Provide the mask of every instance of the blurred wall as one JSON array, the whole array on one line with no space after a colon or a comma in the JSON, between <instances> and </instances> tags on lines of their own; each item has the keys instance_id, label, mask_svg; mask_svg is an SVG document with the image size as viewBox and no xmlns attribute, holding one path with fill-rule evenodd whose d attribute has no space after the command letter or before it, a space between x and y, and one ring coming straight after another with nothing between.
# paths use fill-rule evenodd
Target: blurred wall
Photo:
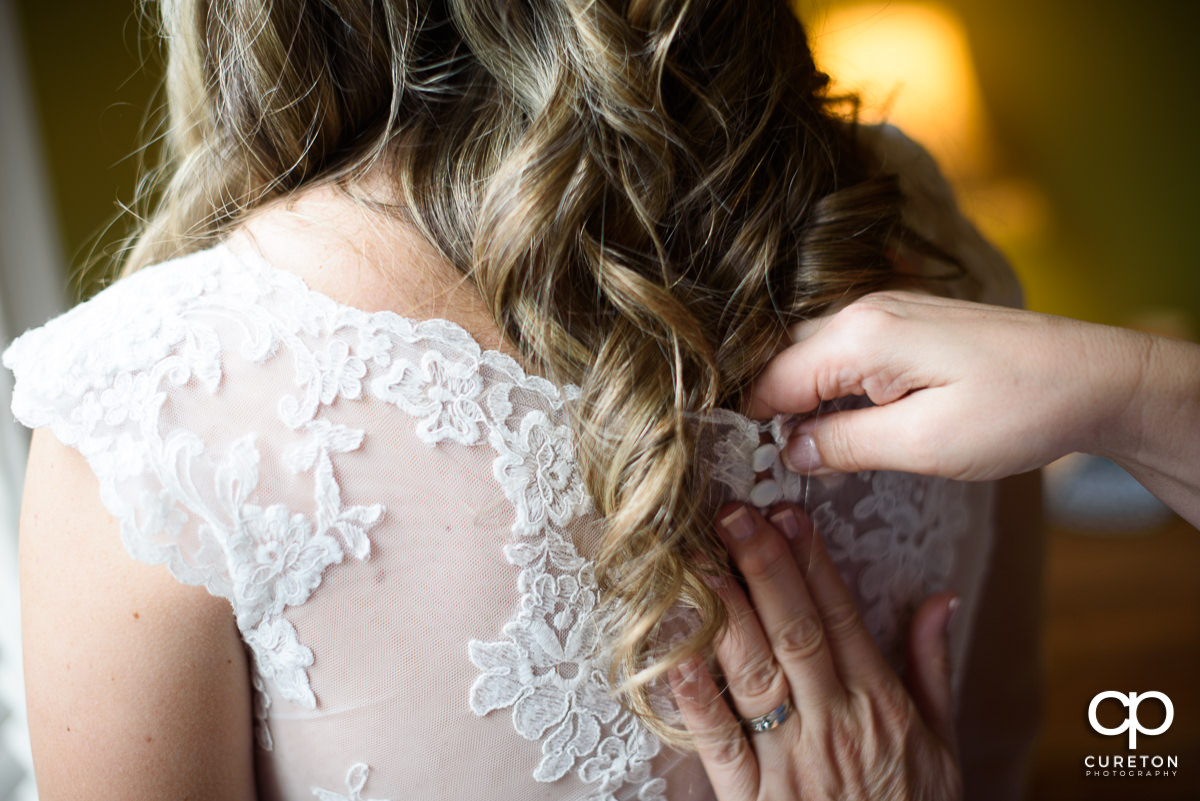
<instances>
[{"instance_id":1,"label":"blurred wall","mask_svg":"<svg viewBox=\"0 0 1200 801\"><path fill-rule=\"evenodd\" d=\"M25 37L28 71L33 90L62 238L62 251L67 262L64 272L77 271L86 263L113 250L128 230L128 219L118 220L119 204L132 200L137 178L142 131L161 71L152 17L143 21L138 0L14 0L17 21ZM158 5L148 1L145 12L152 16Z\"/></svg>"},{"instance_id":2,"label":"blurred wall","mask_svg":"<svg viewBox=\"0 0 1200 801\"><path fill-rule=\"evenodd\" d=\"M1200 4L1173 0L1130 3L1113 0L949 0L965 21L997 137L1007 152L1012 167L1031 176L1042 186L1052 204L1054 230L1027 257L1037 262L1024 270L1034 306L1109 322L1123 322L1131 311L1151 307L1179 307L1200 322L1200 261L1196 239L1200 214L1200 150L1197 139L1200 60L1194 56Z\"/></svg>"}]
</instances>

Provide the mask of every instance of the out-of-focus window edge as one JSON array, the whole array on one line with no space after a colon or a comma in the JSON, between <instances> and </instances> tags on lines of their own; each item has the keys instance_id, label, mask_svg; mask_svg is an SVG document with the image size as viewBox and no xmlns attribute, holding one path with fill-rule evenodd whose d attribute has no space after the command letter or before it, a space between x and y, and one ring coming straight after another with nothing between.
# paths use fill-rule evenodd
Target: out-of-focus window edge
<instances>
[{"instance_id":1,"label":"out-of-focus window edge","mask_svg":"<svg viewBox=\"0 0 1200 801\"><path fill-rule=\"evenodd\" d=\"M6 177L0 184L0 349L30 326L36 326L63 310L63 265L56 217L50 195L16 11L10 0L0 0L0 173ZM36 801L25 710L20 645L20 620L17 587L17 522L29 436L11 415L12 375L0 369L0 801Z\"/></svg>"}]
</instances>

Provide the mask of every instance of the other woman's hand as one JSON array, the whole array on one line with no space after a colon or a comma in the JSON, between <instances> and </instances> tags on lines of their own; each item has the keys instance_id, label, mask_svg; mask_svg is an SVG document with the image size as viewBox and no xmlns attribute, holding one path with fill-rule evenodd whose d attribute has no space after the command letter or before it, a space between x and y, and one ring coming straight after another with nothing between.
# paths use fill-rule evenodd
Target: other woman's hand
<instances>
[{"instance_id":1,"label":"other woman's hand","mask_svg":"<svg viewBox=\"0 0 1200 801\"><path fill-rule=\"evenodd\" d=\"M933 596L918 611L911 627L910 654L922 654L920 662L910 659L908 691L883 658L862 621L854 601L816 533L796 506L777 506L769 522L748 506L726 506L719 515L719 530L746 583L749 596L736 581L725 580L716 588L729 609L729 624L716 644L716 657L729 689L724 694L702 660L684 663L669 676L683 718L720 801L846 799L947 801L961 798L961 777L956 754L944 632L956 603L950 593Z\"/></svg>"},{"instance_id":2,"label":"other woman's hand","mask_svg":"<svg viewBox=\"0 0 1200 801\"><path fill-rule=\"evenodd\" d=\"M1193 525L1200 523L1200 345L1129 330L1031 312L901 292L882 292L863 297L830 317L803 323L793 329L794 344L772 360L753 387L753 412L756 416L813 411L822 402L849 395L867 395L876 407L828 413L801 424L782 456L791 469L810 475L883 468L967 480L993 479L1031 470L1076 450L1112 458Z\"/></svg>"},{"instance_id":3,"label":"other woman's hand","mask_svg":"<svg viewBox=\"0 0 1200 801\"><path fill-rule=\"evenodd\" d=\"M820 402L851 395L868 395L875 407L823 414L801 426L783 455L791 468L803 473L854 472L871 469L898 470L964 480L993 479L1032 470L1074 450L1119 452L1129 446L1119 424L1138 388L1142 367L1155 338L1141 333L1032 312L902 292L884 292L863 297L833 315L793 327L793 344L773 360L753 386L753 411L757 416L814 411Z\"/></svg>"}]
</instances>

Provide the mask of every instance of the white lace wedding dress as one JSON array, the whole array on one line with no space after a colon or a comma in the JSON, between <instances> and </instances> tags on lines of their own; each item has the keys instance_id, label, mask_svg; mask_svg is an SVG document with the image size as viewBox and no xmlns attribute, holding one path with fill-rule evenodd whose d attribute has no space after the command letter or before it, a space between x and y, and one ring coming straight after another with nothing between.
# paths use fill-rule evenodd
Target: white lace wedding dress
<instances>
[{"instance_id":1,"label":"white lace wedding dress","mask_svg":"<svg viewBox=\"0 0 1200 801\"><path fill-rule=\"evenodd\" d=\"M564 410L577 392L529 375L509 356L483 349L452 321L413 321L389 312L369 313L334 302L255 254L223 245L136 273L11 345L2 360L17 376L12 412L28 427L44 426L87 458L129 553L230 601L252 662L260 792L264 799L407 801L411 799L707 799L712 793L696 759L665 747L608 695L603 661L593 655L597 590L588 554L602 528L582 483ZM896 656L907 615L928 593L950 587L963 597L953 648L962 661L991 540L991 487L892 473L859 474L805 485L774 461L764 493L804 501L885 652ZM995 301L1012 299L1012 281L1002 262L960 217L927 156L885 129L882 148L905 178L915 224L958 255L968 267L969 293ZM729 412L722 415L712 470L730 496L748 500L757 483L752 465L761 427Z\"/></svg>"}]
</instances>

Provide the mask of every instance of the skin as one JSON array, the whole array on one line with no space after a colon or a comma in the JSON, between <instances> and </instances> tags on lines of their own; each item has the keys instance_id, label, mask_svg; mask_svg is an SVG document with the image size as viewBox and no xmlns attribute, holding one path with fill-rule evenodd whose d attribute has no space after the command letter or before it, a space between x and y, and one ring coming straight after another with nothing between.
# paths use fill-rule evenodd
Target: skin
<instances>
[{"instance_id":1,"label":"skin","mask_svg":"<svg viewBox=\"0 0 1200 801\"><path fill-rule=\"evenodd\" d=\"M809 413L823 401L866 394L876 407L821 415L798 426L783 457L792 469L819 475L873 469L902 470L964 480L985 480L1020 474L1001 491L1023 499L1036 495L1036 475L1026 472L1076 450L1111 457L1192 524L1200 523L1200 346L1132 331L1028 312L902 292L867 295L826 319L803 324L793 331L794 344L773 360L754 387L754 414ZM798 729L790 718L776 731L746 737L704 665L689 665L672 680L681 709L721 800L768 798L961 798L962 788L951 731L948 686L937 679L945 674L945 642L937 636L939 598L930 598L917 614L910 637L910 698L858 634L863 629L834 570L821 566L819 539L781 548L779 532L748 509L756 524L748 541L726 540L748 583L749 599L736 586L725 590L733 621L717 655L734 709L742 718L762 714L790 692L801 715ZM1021 663L1003 668L1003 660L1032 650L1018 639L1034 628L1012 628L1014 614L1035 621L1039 602L1034 595L981 608L980 626L993 619L1011 635L976 637L978 657L1010 682L988 696L994 708L966 709L964 717L987 720L993 734L996 709L1029 709L1027 720L1011 719L1018 729L1036 725L1037 683ZM1002 519L988 597L998 584L1038 586L1040 533ZM798 619L809 633L800 649L793 646ZM1001 510L1037 504L1001 502ZM795 566L811 564L803 583ZM757 684L736 679L742 675L762 677ZM852 652L845 641L860 641Z\"/></svg>"},{"instance_id":2,"label":"skin","mask_svg":"<svg viewBox=\"0 0 1200 801\"><path fill-rule=\"evenodd\" d=\"M255 798L249 669L229 603L200 588L183 585L162 567L132 561L120 543L119 524L101 504L98 483L82 455L60 443L46 428L33 432L20 525L22 620L28 713L39 795L42 800L107 799L130 801L171 799L249 801Z\"/></svg>"},{"instance_id":3,"label":"skin","mask_svg":"<svg viewBox=\"0 0 1200 801\"><path fill-rule=\"evenodd\" d=\"M819 474L877 469L908 471L963 480L987 480L1029 471L1075 450L1105 456L1117 462L1194 526L1200 521L1200 345L1048 315L903 292L883 292L864 297L827 318L795 327L792 344L771 362L754 386L754 415L812 412L819 403L848 395L867 395L876 407L821 415L798 426L783 457L794 470Z\"/></svg>"},{"instance_id":4,"label":"skin","mask_svg":"<svg viewBox=\"0 0 1200 801\"><path fill-rule=\"evenodd\" d=\"M796 506L782 505L772 510L770 522L748 507L736 504L720 511L718 528L747 586L728 580L716 588L730 610L730 623L716 645L716 661L729 686L724 695L703 661L686 662L668 676L685 723L720 801L775 799L899 801L903 799L961 799L962 782L957 759L945 634L954 599L947 592L930 598L917 612L911 628L910 651L924 656L911 662L907 689L885 662L862 620L853 599L817 535ZM772 711L790 697L795 710L777 729L747 734L737 721Z\"/></svg>"}]
</instances>

